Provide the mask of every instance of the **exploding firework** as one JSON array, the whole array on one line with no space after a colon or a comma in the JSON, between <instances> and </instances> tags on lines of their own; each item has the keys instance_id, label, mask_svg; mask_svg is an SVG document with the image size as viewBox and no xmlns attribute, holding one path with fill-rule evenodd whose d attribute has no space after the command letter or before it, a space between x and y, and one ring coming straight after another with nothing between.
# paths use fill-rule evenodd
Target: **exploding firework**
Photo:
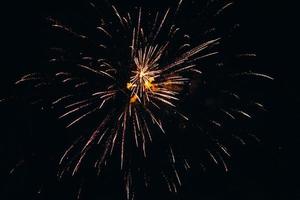
<instances>
[{"instance_id":1,"label":"exploding firework","mask_svg":"<svg viewBox=\"0 0 300 200\"><path fill-rule=\"evenodd\" d=\"M33 84L35 88L54 87L58 92L64 87L62 94L52 97L49 107L62 113L57 117L67 122L66 127L71 128L87 121L91 121L92 129L90 134L80 135L66 150L61 156L59 177L68 172L75 175L88 157L89 153L97 150L97 156L93 162L94 167L100 172L108 166L114 154L119 156L119 164L125 181L126 199L134 198L134 182L136 171L143 171L142 178L147 188L150 181L147 172L147 166L139 165L138 159L142 159L144 163L155 160L151 152L158 140L164 142L160 158L166 162L156 164L159 173L171 192L176 192L181 184L180 172L190 168L193 161L192 156L185 152L180 154L185 156L177 157L174 152L181 152L173 149L172 141L165 138L172 138L175 129L185 132L203 132L207 142L213 146L214 150L204 147L205 151L212 161L223 166L227 171L227 166L223 156L230 156L229 150L218 138L208 134L202 124L210 124L221 129L223 124L216 120L200 120L192 114L186 105L189 97L194 98L194 82L200 79L208 79L202 68L202 61L208 59L214 59L218 54L218 46L223 38L216 36L212 37L198 44L192 43L189 35L185 33L174 23L183 2L179 0L178 5L163 12L147 12L142 8L137 8L131 12L123 13L115 5L111 6L111 18L108 22L104 17L96 28L99 39L78 33L62 23L52 18L48 18L51 26L93 46L99 54L93 53L89 54L80 52L77 56L66 55L63 49L53 48L57 55L49 60L55 65L72 65L73 68L55 72L53 77L49 74L32 73L23 76L15 83L18 85ZM219 108L219 111L232 121L239 117L251 118L250 114L234 105L227 108ZM254 76L271 79L268 75L250 72L232 73L228 76L232 78L239 76ZM221 90L223 94L229 96L236 101L240 99L239 95L229 90ZM228 3L221 6L217 14L233 4ZM245 143L241 137L235 134L231 136ZM263 108L260 103L255 102L256 107Z\"/></svg>"}]
</instances>

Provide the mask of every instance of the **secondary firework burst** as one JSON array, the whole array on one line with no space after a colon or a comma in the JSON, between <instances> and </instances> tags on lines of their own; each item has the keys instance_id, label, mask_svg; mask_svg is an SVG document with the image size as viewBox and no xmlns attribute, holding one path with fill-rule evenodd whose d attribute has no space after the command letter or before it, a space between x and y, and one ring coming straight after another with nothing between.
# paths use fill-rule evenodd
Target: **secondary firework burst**
<instances>
[{"instance_id":1,"label":"secondary firework burst","mask_svg":"<svg viewBox=\"0 0 300 200\"><path fill-rule=\"evenodd\" d=\"M96 28L99 32L100 41L108 41L108 45L75 31L52 18L48 18L52 27L61 30L78 39L91 43L105 53L91 56L81 53L79 57L73 58L61 55L51 58L51 63L66 64L75 63L82 74L74 77L72 69L56 72L53 77L36 73L28 74L19 79L16 84L33 83L35 88L53 85L57 86L57 82L61 83L64 88L67 84L69 89L68 94L55 97L50 106L64 112L58 118L68 120L66 127L71 127L87 119L97 122L91 134L80 136L63 154L60 160L61 169L59 173L60 177L69 170L74 176L78 171L88 153L95 147L99 150L100 156L95 159L94 166L100 171L106 166L114 151L119 153L120 168L124 173L126 195L129 200L135 195L132 189L134 181L132 164L136 156L133 152L132 143L146 161L148 154L147 149L151 149L152 138L167 137L172 133L166 132L165 123L169 127L167 116L174 118L178 117L180 122L198 127L196 120L191 118L190 113L181 109L182 99L194 78L203 75L199 63L204 59L214 56L219 53L215 50L222 38L214 37L197 45L188 43L190 36L182 32L173 21L174 21L183 1L179 1L175 8L170 8L163 12L149 13L140 8L131 13L121 13L116 6L111 5L112 18L109 23L103 18L100 25ZM185 169L190 167L189 161L184 158L178 161L171 144L167 144L168 148L166 157L169 162L168 168L162 168L160 173L167 184L170 191L176 192L178 187L181 183L178 165L183 165ZM228 110L221 107L220 111L233 120L239 115L252 118L247 112L236 108ZM227 171L226 163L220 153L214 153L206 148L207 153L215 163L222 163ZM209 139L224 155L230 156L228 149L216 139ZM271 77L261 74L249 72L234 74L234 76L256 76L271 79ZM233 3L223 5L217 13L218 14ZM220 123L214 120L207 121L220 128ZM239 99L238 95L232 92L224 92ZM243 142L241 137L234 135L238 139ZM180 37L184 42L177 42ZM146 177L145 185L149 184ZM57 52L63 52L59 48ZM97 83L93 85L95 78ZM144 167L138 165L139 169ZM255 104L261 107L260 103ZM85 78L83 74L88 74Z\"/></svg>"}]
</instances>

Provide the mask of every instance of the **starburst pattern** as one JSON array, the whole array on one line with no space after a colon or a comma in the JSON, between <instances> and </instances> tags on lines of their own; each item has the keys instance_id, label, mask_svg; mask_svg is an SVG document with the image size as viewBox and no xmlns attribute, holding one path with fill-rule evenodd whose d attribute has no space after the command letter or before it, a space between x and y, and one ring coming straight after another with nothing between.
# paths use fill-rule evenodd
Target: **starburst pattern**
<instances>
[{"instance_id":1,"label":"starburst pattern","mask_svg":"<svg viewBox=\"0 0 300 200\"><path fill-rule=\"evenodd\" d=\"M218 37L213 37L197 45L189 43L190 36L181 32L179 27L173 22L177 15L183 2L180 0L175 8L170 8L163 12L156 12L153 16L138 7L134 12L122 14L115 5L111 6L113 20L111 24L102 19L97 29L108 44L96 42L91 38L75 31L52 18L48 18L52 27L63 31L82 40L93 43L104 53L97 56L90 56L82 53L75 60L61 55L51 58L50 62L61 64L73 62L83 75L88 73L87 78L83 76L74 76L72 70L60 71L54 74L54 78L37 73L27 74L15 83L18 85L30 82L37 88L53 85L57 87L57 82L60 82L59 87L68 85L68 94L57 96L51 103L51 107L63 110L58 119L68 120L67 128L75 126L81 122L88 119L95 121L96 126L90 135L82 135L67 148L60 160L61 169L59 173L60 178L65 173L69 171L74 175L77 173L89 152L96 148L99 152L94 164L100 173L107 165L114 152L118 152L120 164L120 168L123 172L127 199L133 198L135 193L131 190L134 184L132 163L136 155L142 155L143 159L147 160L151 150L151 145L154 139L167 137L171 134L166 127L170 126L169 119L175 119L186 126L193 126L199 131L202 124L193 119L188 110L183 109L184 96L188 94L195 77L205 76L200 66L202 60L212 58L218 54L217 47L222 39ZM186 169L190 168L189 160L185 158L176 158L171 142L167 142L168 149L165 157L168 161L167 169L160 169L160 173L171 192L177 192L177 187L182 184L179 171L182 167ZM215 138L208 136L209 140L219 149L214 152L206 147L205 151L216 164L221 163L227 171L227 166L219 150L226 156L230 156L229 150ZM250 114L243 110L234 108L226 109L221 107L220 111L230 119L235 120L238 115L251 118ZM255 76L270 79L273 77L262 74L249 72L231 74L231 77L238 76ZM236 99L240 98L237 94L230 91L222 91ZM215 120L207 121L217 127L222 127L221 123ZM228 3L223 5L217 14L233 4ZM243 143L243 139L237 135L232 135ZM262 104L255 102L258 107L263 108ZM178 38L183 39L183 43L177 42ZM93 86L94 78L98 84ZM114 58L122 57L121 61ZM147 177L144 184L148 185ZM112 56L116 54L121 54L121 56ZM88 80L92 76L93 81ZM53 49L60 52L60 49Z\"/></svg>"}]
</instances>

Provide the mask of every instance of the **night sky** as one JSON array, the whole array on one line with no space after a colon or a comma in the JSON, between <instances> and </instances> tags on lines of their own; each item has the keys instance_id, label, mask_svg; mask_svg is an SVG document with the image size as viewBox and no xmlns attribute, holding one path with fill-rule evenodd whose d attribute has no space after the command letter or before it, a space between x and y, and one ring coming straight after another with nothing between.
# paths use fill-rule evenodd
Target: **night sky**
<instances>
[{"instance_id":1,"label":"night sky","mask_svg":"<svg viewBox=\"0 0 300 200\"><path fill-rule=\"evenodd\" d=\"M194 170L188 174L182 187L177 195L162 192L158 185L146 193L141 192L139 199L176 199L231 200L238 199L247 200L300 199L299 174L299 152L300 140L298 123L299 123L300 102L298 78L298 49L299 39L297 6L281 1L259 0L236 1L234 6L223 19L216 22L225 35L231 35L226 40L227 48L231 53L238 52L255 52L258 56L245 64L252 66L254 70L275 77L274 81L255 81L249 91L249 95L256 94L263 99L267 112L259 113L251 125L256 135L260 138L260 142L250 141L244 146L232 144L234 150L228 164L230 172L226 172L219 167L208 164L205 170ZM78 187L77 183L83 182L83 190L81 199L121 199L123 191L117 180L118 174L104 177L100 182L92 173L87 172L85 176L72 178L68 176L57 182L55 159L65 148L65 143L68 139L65 133L64 124L57 120L54 113L48 109L41 111L34 107L28 106L24 103L15 103L10 102L0 105L1 123L0 151L1 155L0 176L0 200L31 199L51 200L56 199L76 199ZM45 0L37 3L30 1L13 1L0 6L4 9L1 28L2 37L1 82L1 98L16 94L13 90L13 84L22 74L47 67L47 50L53 44L51 38L60 38L59 34L53 34L45 20L49 15L59 19L65 18L75 25L79 19L81 24L87 24L86 18L93 17L88 8L88 1L51 0ZM116 4L119 8L124 10L135 5L150 9L162 9L175 4L170 0L143 0L125 1L118 0ZM183 7L187 17L203 5L202 0L190 2ZM193 37L197 38L197 32L202 31L200 27L191 26L192 22L186 19L180 19L186 22L187 29L195 33ZM13 175L9 175L10 170L19 165ZM104 1L96 0L97 5L101 6ZM233 32L229 27L236 27Z\"/></svg>"}]
</instances>

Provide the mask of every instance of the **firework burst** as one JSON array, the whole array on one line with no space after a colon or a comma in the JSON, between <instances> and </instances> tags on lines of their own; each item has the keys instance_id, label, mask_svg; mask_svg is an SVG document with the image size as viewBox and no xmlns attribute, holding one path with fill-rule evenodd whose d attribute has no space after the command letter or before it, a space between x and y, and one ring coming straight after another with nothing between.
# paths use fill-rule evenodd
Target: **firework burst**
<instances>
[{"instance_id":1,"label":"firework burst","mask_svg":"<svg viewBox=\"0 0 300 200\"><path fill-rule=\"evenodd\" d=\"M82 53L76 58L71 58L60 54L63 50L53 49L59 52L58 56L51 58L50 62L59 65L72 63L77 66L76 70L57 71L53 77L36 73L27 74L17 81L17 85L32 83L37 88L53 85L58 88L62 86L66 88L67 94L60 95L52 98L50 107L60 111L59 119L67 121L67 128L75 126L81 122L91 120L95 126L90 134L79 136L67 149L62 155L59 163L62 169L58 172L59 177L68 172L74 175L78 172L89 152L96 148L98 152L98 157L94 159L94 165L99 173L107 166L114 152L119 156L120 169L123 173L127 200L134 197L134 170L147 167L131 165L140 154L146 162L149 156L153 140L160 138L167 138L174 133L169 131L170 119L177 119L176 123L182 124L186 127L192 127L197 130L201 130L201 124L184 107L184 98L189 95L194 80L202 76L206 76L201 67L202 60L218 55L217 46L221 41L221 37L213 37L197 45L190 43L190 36L182 32L174 22L183 2L179 0L178 5L163 12L149 13L140 8L136 8L133 12L121 13L116 6L111 5L112 21L101 20L101 24L96 28L100 36L100 42L91 37L80 34L52 18L48 18L52 27L61 30L86 42L91 43L105 53L92 56ZM162 158L167 160L169 164L164 164L159 172L171 192L177 192L178 188L182 183L179 171L190 168L190 161L184 157L177 158L175 154L170 141L166 141L167 150L160 154L167 154ZM206 154L217 164L222 164L227 171L227 166L222 155L230 156L228 148L219 141L211 136L206 136L217 150L213 151L205 147ZM240 108L222 108L218 110L233 121L240 116L251 118L250 114ZM231 77L240 76L256 76L269 79L273 78L263 74L248 72L230 74ZM210 123L217 127L222 127L221 123L215 120L208 120L204 123ZM229 91L221 91L236 99L240 98L236 93ZM217 13L219 14L233 3L225 3ZM149 183L146 171L142 176L146 187ZM232 135L242 143L245 143L243 139L237 135ZM80 76L74 76L76 71L80 71ZM263 108L260 103L254 102L258 107Z\"/></svg>"}]
</instances>

